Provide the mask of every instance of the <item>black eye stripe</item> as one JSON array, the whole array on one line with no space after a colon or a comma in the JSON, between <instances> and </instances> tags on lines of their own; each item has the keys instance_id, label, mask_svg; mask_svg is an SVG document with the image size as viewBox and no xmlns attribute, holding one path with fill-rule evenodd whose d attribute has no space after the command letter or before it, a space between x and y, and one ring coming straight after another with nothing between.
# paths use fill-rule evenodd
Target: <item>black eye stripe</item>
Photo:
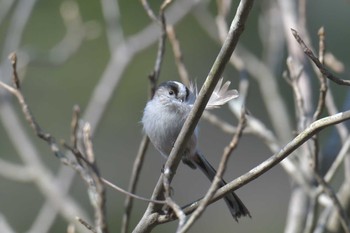
<instances>
[{"instance_id":1,"label":"black eye stripe","mask_svg":"<svg viewBox=\"0 0 350 233\"><path fill-rule=\"evenodd\" d=\"M173 82L169 81L167 82L161 83L158 88L164 87L169 89L169 91L173 91L176 97L177 97L179 92L179 88L177 84Z\"/></svg>"},{"instance_id":2,"label":"black eye stripe","mask_svg":"<svg viewBox=\"0 0 350 233\"><path fill-rule=\"evenodd\" d=\"M186 99L187 101L189 96L190 92L189 94L189 90L186 86Z\"/></svg>"},{"instance_id":3,"label":"black eye stripe","mask_svg":"<svg viewBox=\"0 0 350 233\"><path fill-rule=\"evenodd\" d=\"M178 91L179 93L178 86L175 84L171 83L169 86L170 89L174 92L176 97L178 96Z\"/></svg>"}]
</instances>

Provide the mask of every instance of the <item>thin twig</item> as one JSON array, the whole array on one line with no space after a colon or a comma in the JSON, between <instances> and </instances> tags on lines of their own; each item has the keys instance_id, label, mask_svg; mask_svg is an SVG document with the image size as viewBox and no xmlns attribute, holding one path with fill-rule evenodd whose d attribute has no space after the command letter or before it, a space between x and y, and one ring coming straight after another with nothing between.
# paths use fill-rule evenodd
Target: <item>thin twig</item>
<instances>
[{"instance_id":1,"label":"thin twig","mask_svg":"<svg viewBox=\"0 0 350 233\"><path fill-rule=\"evenodd\" d=\"M135 159L133 165L130 179L128 188L128 192L131 195L127 195L124 202L124 212L123 216L122 221L121 233L127 233L128 231L131 212L133 205L133 200L132 196L136 191L137 182L138 182L140 176L143 163L149 143L149 139L147 135L144 135L142 139Z\"/></svg>"},{"instance_id":2,"label":"thin twig","mask_svg":"<svg viewBox=\"0 0 350 233\"><path fill-rule=\"evenodd\" d=\"M17 72L17 57L16 52L15 54L14 52L10 54L9 57L8 57L11 62L13 74L12 76L13 84L16 89L20 89L20 83Z\"/></svg>"},{"instance_id":3,"label":"thin twig","mask_svg":"<svg viewBox=\"0 0 350 233\"><path fill-rule=\"evenodd\" d=\"M149 77L151 84L152 87L156 86L157 83L159 79L161 68L162 63L165 52L166 32L166 22L165 18L164 13L163 11L160 11L160 16L159 14L160 19L161 29L161 36L159 40L158 48L157 53L157 57L155 62L154 69L152 73ZM155 89L151 89L152 93L153 93Z\"/></svg>"},{"instance_id":4,"label":"thin twig","mask_svg":"<svg viewBox=\"0 0 350 233\"><path fill-rule=\"evenodd\" d=\"M84 127L83 128L83 140L85 147L85 156L87 160L90 164L96 164L95 156L94 154L92 142L91 135L91 127L89 123L85 123Z\"/></svg>"},{"instance_id":5,"label":"thin twig","mask_svg":"<svg viewBox=\"0 0 350 233\"><path fill-rule=\"evenodd\" d=\"M88 182L90 202L94 208L95 216L95 227L99 233L108 233L107 217L106 212L106 194L105 187L100 174L95 157L91 135L91 128L89 123L86 123L83 128L83 141L85 149L85 154L84 158L86 158L87 162L87 168L88 176L83 178L88 181L90 180L93 182Z\"/></svg>"},{"instance_id":6,"label":"thin twig","mask_svg":"<svg viewBox=\"0 0 350 233\"><path fill-rule=\"evenodd\" d=\"M91 199L91 203L95 207L95 214L96 226L99 231L104 233L108 232L108 230L105 212L105 195L104 188L101 181L100 183L98 170L95 162L92 164L87 160L82 155L77 148L71 148L71 150L77 159L78 163L72 160L65 155L60 149L54 137L47 133L45 133L35 119L29 108L21 91L19 88L19 81L18 77L14 74L14 88L0 81L0 86L1 86L16 96L19 103L22 108L22 111L27 121L33 130L36 135L43 140L50 146L51 150L55 155L62 163L67 165L79 172L82 178L87 182L89 189L91 193L97 199ZM85 140L86 146L92 150L92 143L90 139L90 131L86 130L84 134L85 134ZM16 67L16 63L17 59L14 53L10 57L14 69ZM80 163L80 159L84 159L82 160L86 163ZM91 150L89 153L93 153ZM95 182L91 182L92 179ZM93 201L97 200L97 202Z\"/></svg>"},{"instance_id":7,"label":"thin twig","mask_svg":"<svg viewBox=\"0 0 350 233\"><path fill-rule=\"evenodd\" d=\"M80 222L84 227L93 233L97 233L96 229L84 220L79 217L76 217L76 220Z\"/></svg>"},{"instance_id":8,"label":"thin twig","mask_svg":"<svg viewBox=\"0 0 350 233\"><path fill-rule=\"evenodd\" d=\"M247 128L251 131L250 133L261 139L270 150L274 154L279 152L281 148L275 135L262 121L255 117L251 113L246 116L247 120ZM297 165L294 160L289 157L287 157L280 163L287 173L298 185L302 186L304 190L311 194L313 187L310 185L309 180L306 176L304 172L302 172L300 166ZM229 106L230 110L237 116L239 116L242 105L237 101L230 101Z\"/></svg>"},{"instance_id":9,"label":"thin twig","mask_svg":"<svg viewBox=\"0 0 350 233\"><path fill-rule=\"evenodd\" d=\"M183 55L181 49L180 44L176 36L176 33L173 26L172 25L168 25L167 28L167 32L170 44L171 44L175 60L176 65L177 67L178 73L182 82L183 83L188 86L189 84L190 86L190 81L187 69L183 61Z\"/></svg>"},{"instance_id":10,"label":"thin twig","mask_svg":"<svg viewBox=\"0 0 350 233\"><path fill-rule=\"evenodd\" d=\"M153 72L149 75L149 79L151 83L151 96L152 98L160 75L161 67L163 61L163 57L165 52L165 45L167 33L166 30L166 20L164 14L166 7L172 2L168 0L164 0L164 1L161 6L159 12L159 16L157 17L149 5L147 0L141 0L141 2L145 10L149 16L152 20L160 25L161 29L161 35L159 39L157 54L157 56L154 67Z\"/></svg>"},{"instance_id":11,"label":"thin twig","mask_svg":"<svg viewBox=\"0 0 350 233\"><path fill-rule=\"evenodd\" d=\"M340 167L340 166L343 162L345 158L345 157L349 155L350 142L350 138L349 136L345 142L344 142L342 147L338 154L337 153L336 159L335 159L324 177L324 179L327 183L331 181L336 173L336 172Z\"/></svg>"},{"instance_id":12,"label":"thin twig","mask_svg":"<svg viewBox=\"0 0 350 233\"><path fill-rule=\"evenodd\" d=\"M168 176L170 175L170 170L164 170L163 174L164 174L163 184L164 188L164 193L166 200L168 206L172 209L179 220L178 226L176 232L179 233L181 232L181 230L185 224L186 222L186 216L179 205L171 198L172 189L170 186L169 180Z\"/></svg>"},{"instance_id":13,"label":"thin twig","mask_svg":"<svg viewBox=\"0 0 350 233\"><path fill-rule=\"evenodd\" d=\"M71 143L75 149L76 147L77 149L78 137L78 132L79 124L78 124L80 117L80 107L77 105L76 104L73 108L73 111L71 123Z\"/></svg>"},{"instance_id":14,"label":"thin twig","mask_svg":"<svg viewBox=\"0 0 350 233\"><path fill-rule=\"evenodd\" d=\"M63 163L67 163L68 161L60 150L55 140L51 135L44 132L40 127L36 121L29 108L21 91L18 87L21 86L16 82L20 82L17 76L12 76L15 80L12 82L16 85L15 86L14 88L2 82L0 82L0 86L7 90L16 97L19 103L22 108L22 111L27 121L38 137L42 139L48 143L50 147L53 152ZM17 59L14 58L17 56L12 55L10 56L11 62L15 62ZM17 65L13 65L14 68Z\"/></svg>"},{"instance_id":15,"label":"thin twig","mask_svg":"<svg viewBox=\"0 0 350 233\"><path fill-rule=\"evenodd\" d=\"M131 199L136 199L141 200L147 202L151 202L161 204L166 204L166 201L162 200L154 200L146 198L136 195L133 193L127 191L121 188L104 178L101 178L103 182L104 183L115 190L124 194L131 197Z\"/></svg>"},{"instance_id":16,"label":"thin twig","mask_svg":"<svg viewBox=\"0 0 350 233\"><path fill-rule=\"evenodd\" d=\"M158 21L158 18L150 6L147 0L141 0L142 5L149 17L154 21Z\"/></svg>"},{"instance_id":17,"label":"thin twig","mask_svg":"<svg viewBox=\"0 0 350 233\"><path fill-rule=\"evenodd\" d=\"M35 182L47 200L45 207L50 206L53 213L58 211L67 221L76 215L84 216L84 219L89 219L79 205L67 194L61 193L57 184L62 182L65 185L73 179L57 179L57 182L51 182L56 179L43 165L38 156L36 150L27 139L26 135L18 121L12 106L6 101L1 106L7 111L2 111L2 119L9 133L11 139L15 144L17 149L30 169L34 171L36 176ZM157 35L154 23L151 23L142 30L132 35L120 44L113 52L111 51L112 56L102 76L101 80L95 88L88 105L84 118L91 122L94 130L96 129L99 123L114 90L126 66L134 56L150 46L156 41ZM10 51L18 48L23 30L37 0L20 2L13 11L14 15L11 19L9 28L4 45L4 49L2 52L3 58L6 58ZM179 0L171 7L167 13L172 23L175 23L186 16L198 2L198 0ZM66 47L67 43L59 43L59 46L54 49L56 51L58 47L65 48L72 48L70 44ZM3 79L11 76L3 73ZM16 133L23 136L17 137ZM57 207L52 209L52 204ZM75 47L69 51L75 51ZM78 30L73 30L75 34ZM21 61L25 60L22 57ZM67 58L70 56L63 56ZM22 61L19 65L24 63ZM79 223L79 230L81 226Z\"/></svg>"},{"instance_id":18,"label":"thin twig","mask_svg":"<svg viewBox=\"0 0 350 233\"><path fill-rule=\"evenodd\" d=\"M277 153L272 156L245 174L239 177L218 190L214 197L221 197L231 191L233 191L241 187L247 183L255 179L276 165L313 136L318 133L325 128L339 123L350 119L350 111L344 111L346 112L341 112L334 115L322 118L314 122L298 135L290 142L286 145Z\"/></svg>"},{"instance_id":19,"label":"thin twig","mask_svg":"<svg viewBox=\"0 0 350 233\"><path fill-rule=\"evenodd\" d=\"M300 67L296 67L295 63L291 57L287 57L287 65L289 73L289 77L285 77L287 81L291 86L293 90L295 104L296 106L296 116L298 120L298 130L301 130L305 128L306 112L305 106L304 97L301 92L299 80L303 71L304 70Z\"/></svg>"},{"instance_id":20,"label":"thin twig","mask_svg":"<svg viewBox=\"0 0 350 233\"><path fill-rule=\"evenodd\" d=\"M307 46L299 35L297 31L293 29L291 29L293 35L303 50L304 52L313 62L319 69L322 74L332 81L340 85L343 85L350 86L350 80L341 79L332 74L320 61L314 54Z\"/></svg>"},{"instance_id":21,"label":"thin twig","mask_svg":"<svg viewBox=\"0 0 350 233\"><path fill-rule=\"evenodd\" d=\"M346 212L345 211L341 205L338 198L333 190L321 176L317 173L314 174L317 181L321 186L326 194L331 198L336 209L338 213L340 219L341 225L342 225L344 230L346 233L350 233L350 222Z\"/></svg>"},{"instance_id":22,"label":"thin twig","mask_svg":"<svg viewBox=\"0 0 350 233\"><path fill-rule=\"evenodd\" d=\"M322 113L326 103L325 101L328 88L326 78L319 72L317 72L317 76L320 84L319 93L318 103L316 109L314 113L313 118L314 121L318 119ZM315 172L318 173L319 163L318 158L319 160L319 150L318 135L313 136L314 151L312 155L313 159L312 160L312 166ZM324 65L325 42L325 34L324 29L325 28L321 27L318 32L319 38L319 59L322 65Z\"/></svg>"},{"instance_id":23,"label":"thin twig","mask_svg":"<svg viewBox=\"0 0 350 233\"><path fill-rule=\"evenodd\" d=\"M157 57L155 62L153 72L149 75L150 85L150 98L153 98L154 93L156 89L157 84L160 74L161 66L163 59L165 51L166 31L166 20L164 14L165 9L172 1L165 0L161 6L159 12L159 20L155 15L155 14L148 4L147 0L140 0L145 10L151 19L161 25L161 35L159 41L157 53ZM142 140L139 149L138 153L134 161L133 168L131 176L129 183L129 193L134 193L136 189L137 184L142 167L146 151L148 147L149 141L148 137L145 135ZM131 212L133 204L133 200L131 195L127 195L124 204L125 209L124 214L122 220L121 233L127 233L129 226Z\"/></svg>"},{"instance_id":24,"label":"thin twig","mask_svg":"<svg viewBox=\"0 0 350 233\"><path fill-rule=\"evenodd\" d=\"M221 119L216 115L209 111L204 111L202 117L204 119L224 132L228 134L234 134L237 130L237 128L236 127ZM245 132L252 133L250 129L243 131Z\"/></svg>"}]
</instances>

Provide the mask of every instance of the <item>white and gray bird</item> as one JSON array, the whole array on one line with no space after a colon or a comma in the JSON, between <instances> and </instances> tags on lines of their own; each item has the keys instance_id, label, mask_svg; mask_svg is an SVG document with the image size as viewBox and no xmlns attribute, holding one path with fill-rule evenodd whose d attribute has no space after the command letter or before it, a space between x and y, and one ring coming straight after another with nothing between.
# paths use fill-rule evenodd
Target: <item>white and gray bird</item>
<instances>
[{"instance_id":1,"label":"white and gray bird","mask_svg":"<svg viewBox=\"0 0 350 233\"><path fill-rule=\"evenodd\" d=\"M197 88L191 84L189 88L179 82L173 81L168 81L159 85L156 90L152 99L147 104L144 110L142 121L144 131L148 136L150 140L155 147L163 156L167 157L170 153L183 125L191 110L197 96ZM198 167L212 182L217 172L198 150L197 145L198 128L195 131L188 142L181 160L193 169ZM223 79L221 78L216 86L210 99L207 104L206 109L216 108L226 103L234 98L238 97L238 92L235 90L228 90L230 83L228 80L223 86L222 83ZM236 220L242 216L250 216L249 211L234 192L229 192L224 199L232 215ZM221 179L220 188L227 183Z\"/></svg>"}]
</instances>

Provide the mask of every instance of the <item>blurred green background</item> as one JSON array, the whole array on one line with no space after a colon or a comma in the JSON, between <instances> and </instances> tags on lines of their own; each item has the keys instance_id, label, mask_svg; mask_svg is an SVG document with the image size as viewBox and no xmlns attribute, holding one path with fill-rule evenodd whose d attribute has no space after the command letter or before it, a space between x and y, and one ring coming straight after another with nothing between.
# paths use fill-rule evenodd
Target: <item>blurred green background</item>
<instances>
[{"instance_id":1,"label":"blurred green background","mask_svg":"<svg viewBox=\"0 0 350 233\"><path fill-rule=\"evenodd\" d=\"M41 61L30 63L23 78L23 90L32 111L43 129L59 139L69 140L71 115L73 106L77 104L84 110L111 56L107 44L105 23L102 14L100 1L79 0L78 3L83 21L95 21L96 34L93 38L83 41L80 48L63 64L53 66ZM142 128L140 122L142 111L148 97L148 81L147 77L153 68L157 49L157 42L135 56L127 67L103 117L102 122L96 130L93 140L95 152L102 175L121 187L127 188L132 166L142 135ZM281 168L277 166L256 180L243 187L237 192L252 214L252 219L243 219L237 224L231 217L223 201L211 205L190 232L283 232L291 185L289 179ZM326 32L327 50L331 51L348 68L350 63L348 43L350 36L348 25L350 18L350 2L345 0L309 0L308 4L307 21L313 44L317 48L317 30L324 25ZM37 55L45 58L46 52L60 41L65 33L65 27L59 12L62 1L56 0L47 1L39 0L35 5L24 32L20 47ZM185 62L191 78L202 84L220 48L219 44L209 38L193 16L189 14L174 27L181 45ZM0 211L17 232L26 232L42 205L44 196L32 184L19 183L0 177ZM230 181L272 155L262 142L251 136L244 137L231 158L225 177ZM210 184L201 173L180 165L178 172L173 184L175 199L184 204L203 195ZM231 137L206 122L201 121L199 145L210 161L217 165L224 146L230 141ZM126 37L138 32L151 22L139 1L119 0L123 32ZM164 160L151 146L147 154L137 192L141 196L149 197L160 173ZM260 10L267 1L256 1L240 43L259 57L262 53L258 25ZM124 195L108 188L107 196L108 214L111 232L119 232L123 210ZM41 158L49 168L56 172L60 162L53 156L48 146L36 137L25 122L15 100L11 98L5 100L13 103L32 141L40 150ZM254 115L262 119L266 124L270 125L255 81L251 81L250 94L247 105ZM22 162L12 144L6 135L3 125L0 125L0 158L17 163ZM168 43L159 81L179 80L170 45ZM85 186L80 177L76 177L71 192L74 197L92 216L93 212L89 204ZM19 0L13 7L0 26L0 44L4 43L15 7ZM294 115L290 88L283 81L281 72L278 75L281 91L288 102L290 113ZM132 227L140 219L147 204L141 201L136 201L132 214ZM237 71L229 65L224 74L225 79L231 80L235 88L238 84ZM213 112L234 125L236 121L225 107ZM68 224L59 216L50 232L64 232ZM174 232L176 222L155 228L154 232ZM347 89L339 87L334 93L340 108ZM211 11L216 12L215 2L210 2ZM156 8L162 1L149 1ZM347 69L341 76L348 77ZM230 14L231 18L236 10L232 10Z\"/></svg>"}]
</instances>

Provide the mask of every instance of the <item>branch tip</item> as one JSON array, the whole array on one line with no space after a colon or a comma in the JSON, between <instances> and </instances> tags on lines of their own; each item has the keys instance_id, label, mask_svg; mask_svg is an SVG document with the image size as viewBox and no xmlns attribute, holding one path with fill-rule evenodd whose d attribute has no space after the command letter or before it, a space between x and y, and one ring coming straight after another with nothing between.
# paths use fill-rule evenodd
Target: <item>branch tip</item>
<instances>
[{"instance_id":1,"label":"branch tip","mask_svg":"<svg viewBox=\"0 0 350 233\"><path fill-rule=\"evenodd\" d=\"M17 61L17 57L16 52L13 52L9 54L8 58L11 62L12 65L16 65Z\"/></svg>"},{"instance_id":2,"label":"branch tip","mask_svg":"<svg viewBox=\"0 0 350 233\"><path fill-rule=\"evenodd\" d=\"M324 26L321 26L319 30L318 31L318 36L325 36L325 31Z\"/></svg>"},{"instance_id":3,"label":"branch tip","mask_svg":"<svg viewBox=\"0 0 350 233\"><path fill-rule=\"evenodd\" d=\"M12 80L13 78L13 84L16 89L20 89L20 83L17 73L17 56L15 52L13 52L9 54L8 59L10 60L12 67L13 71L13 75Z\"/></svg>"}]
</instances>

